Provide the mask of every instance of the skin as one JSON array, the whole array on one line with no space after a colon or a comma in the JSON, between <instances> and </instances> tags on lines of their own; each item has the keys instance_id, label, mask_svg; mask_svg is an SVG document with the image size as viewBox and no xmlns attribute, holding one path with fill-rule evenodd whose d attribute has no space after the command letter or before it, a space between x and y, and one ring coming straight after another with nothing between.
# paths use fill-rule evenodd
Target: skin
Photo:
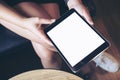
<instances>
[{"instance_id":1,"label":"skin","mask_svg":"<svg viewBox=\"0 0 120 80\"><path fill-rule=\"evenodd\" d=\"M59 10L59 6L55 3L42 4L38 4L31 2L23 2L16 5L15 4L15 8L20 11L20 12L17 12L8 6L4 5L1 2L0 5L0 23L6 27L7 28L25 38L30 40L38 56L39 56L44 68L53 68L60 69L62 63L60 58L56 50L51 43L47 38L45 34L44 33L44 29L42 25L43 24L50 24L54 22L54 21L60 17ZM93 24L93 22L91 17L90 16L89 12L85 6L83 4L81 0L69 0L67 4L69 8L69 9L73 8L77 10L92 26ZM19 13L22 12L24 13L24 15L20 15L23 13ZM28 18L29 17L31 18Z\"/></svg>"}]
</instances>

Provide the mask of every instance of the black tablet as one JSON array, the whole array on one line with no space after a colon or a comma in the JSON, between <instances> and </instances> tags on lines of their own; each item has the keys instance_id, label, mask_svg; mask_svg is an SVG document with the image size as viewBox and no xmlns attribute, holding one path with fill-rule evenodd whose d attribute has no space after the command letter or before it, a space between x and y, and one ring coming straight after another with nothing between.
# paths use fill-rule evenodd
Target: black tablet
<instances>
[{"instance_id":1,"label":"black tablet","mask_svg":"<svg viewBox=\"0 0 120 80\"><path fill-rule=\"evenodd\" d=\"M70 68L74 73L78 72L79 71L81 67L87 63L95 57L101 52L106 49L109 45L108 41L95 29L89 23L83 19L75 9L71 9L62 16L47 28L45 29L45 33L53 44L58 51L60 55Z\"/></svg>"}]
</instances>

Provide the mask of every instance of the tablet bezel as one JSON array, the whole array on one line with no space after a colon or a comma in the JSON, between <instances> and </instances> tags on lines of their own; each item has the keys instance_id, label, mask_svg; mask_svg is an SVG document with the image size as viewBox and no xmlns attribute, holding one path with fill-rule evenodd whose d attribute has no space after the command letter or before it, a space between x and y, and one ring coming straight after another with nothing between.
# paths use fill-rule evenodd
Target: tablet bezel
<instances>
[{"instance_id":1,"label":"tablet bezel","mask_svg":"<svg viewBox=\"0 0 120 80\"><path fill-rule=\"evenodd\" d=\"M63 15L57 20L44 30L45 33L50 40L58 51L59 53L59 54L67 64L71 70L75 73L79 71L82 66L83 68L83 64L84 65L90 61L100 53L104 50L109 47L109 43L108 40L107 40L93 27L78 13L75 9L72 9L70 10ZM50 35L47 35L47 31L48 32L55 27L57 26L55 25L57 25L64 20L73 13L74 13L74 12L78 14L80 18L82 18L89 26L90 27L102 38L105 42L95 50L83 59L81 60L83 61L81 61L73 67L70 65L69 60L68 62L66 58L65 58L63 54L55 44L49 36Z\"/></svg>"}]
</instances>

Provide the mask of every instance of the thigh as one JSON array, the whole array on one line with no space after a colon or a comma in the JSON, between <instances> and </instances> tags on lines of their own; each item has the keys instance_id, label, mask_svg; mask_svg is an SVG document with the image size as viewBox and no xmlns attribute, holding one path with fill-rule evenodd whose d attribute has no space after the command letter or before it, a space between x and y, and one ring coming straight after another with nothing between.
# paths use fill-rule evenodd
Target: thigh
<instances>
[{"instance_id":1,"label":"thigh","mask_svg":"<svg viewBox=\"0 0 120 80\"><path fill-rule=\"evenodd\" d=\"M28 17L35 17L46 18L50 19L48 18L54 18L55 19L59 18L60 14L59 11L59 7L57 3L55 2L51 3L53 2L47 2L49 3L45 2L42 3L42 1L39 1L39 3L33 2L27 1L29 2L25 1L27 2L21 2L15 5L16 10L17 10L22 14Z\"/></svg>"},{"instance_id":2,"label":"thigh","mask_svg":"<svg viewBox=\"0 0 120 80\"><path fill-rule=\"evenodd\" d=\"M48 13L47 13L45 9L44 11L44 8L36 3L34 2L22 2L20 3L16 5L15 4L16 11L17 9L20 13L28 17L36 17L45 18L49 19L50 17ZM23 13L21 13L21 12L22 12Z\"/></svg>"},{"instance_id":3,"label":"thigh","mask_svg":"<svg viewBox=\"0 0 120 80\"><path fill-rule=\"evenodd\" d=\"M41 5L44 9L51 17L51 18L58 19L60 17L60 13L58 4L56 3L44 3L46 4L41 4Z\"/></svg>"}]
</instances>

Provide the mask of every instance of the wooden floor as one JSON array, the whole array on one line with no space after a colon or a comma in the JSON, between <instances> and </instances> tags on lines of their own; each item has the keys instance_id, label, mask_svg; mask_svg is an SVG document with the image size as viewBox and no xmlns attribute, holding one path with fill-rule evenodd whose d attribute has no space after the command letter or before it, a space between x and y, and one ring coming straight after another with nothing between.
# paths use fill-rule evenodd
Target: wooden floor
<instances>
[{"instance_id":1,"label":"wooden floor","mask_svg":"<svg viewBox=\"0 0 120 80\"><path fill-rule=\"evenodd\" d=\"M108 52L112 55L120 62L120 0L94 0L94 1L96 5L97 11L95 19L94 18L95 23L95 27L110 41L111 45L111 47L106 51ZM89 79L90 80L120 80L120 71L119 71L115 73L109 73L103 70L98 67L96 67L94 63L90 63L90 65L88 63L89 68L90 67L91 73ZM112 64L111 65L112 67Z\"/></svg>"}]
</instances>

